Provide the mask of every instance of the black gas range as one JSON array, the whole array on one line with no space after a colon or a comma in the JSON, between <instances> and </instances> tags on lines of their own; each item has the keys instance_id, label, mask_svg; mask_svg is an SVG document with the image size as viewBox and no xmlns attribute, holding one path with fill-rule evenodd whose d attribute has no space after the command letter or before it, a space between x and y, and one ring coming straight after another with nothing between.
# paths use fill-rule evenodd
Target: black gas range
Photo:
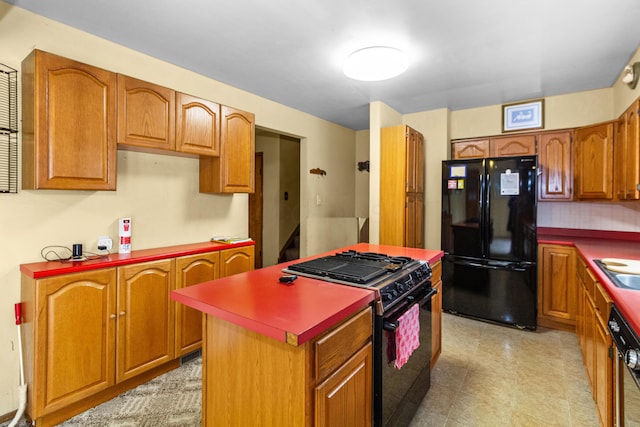
<instances>
[{"instance_id":1,"label":"black gas range","mask_svg":"<svg viewBox=\"0 0 640 427\"><path fill-rule=\"evenodd\" d=\"M383 253L363 252L349 250L288 266L284 271L289 273L357 287L370 288L377 291L382 305L382 311L387 311L406 297L417 288L426 284L430 287L431 269L427 261L415 260L409 257L391 256Z\"/></svg>"},{"instance_id":2,"label":"black gas range","mask_svg":"<svg viewBox=\"0 0 640 427\"><path fill-rule=\"evenodd\" d=\"M377 293L373 330L373 427L385 427L394 425L408 425L430 386L431 332L431 298L437 292L431 285L431 268L427 261L376 253L349 250L288 266L284 271L290 273L327 281L338 284L371 289ZM418 305L416 320L418 324L420 345L413 352L406 363L399 369L394 366L396 331L401 329L401 317Z\"/></svg>"}]
</instances>

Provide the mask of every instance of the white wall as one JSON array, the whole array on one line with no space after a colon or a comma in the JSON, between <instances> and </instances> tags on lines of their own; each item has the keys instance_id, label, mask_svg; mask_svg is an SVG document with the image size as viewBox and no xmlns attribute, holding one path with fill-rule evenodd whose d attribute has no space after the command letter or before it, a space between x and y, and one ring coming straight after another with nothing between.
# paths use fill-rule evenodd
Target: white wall
<instances>
[{"instance_id":1,"label":"white wall","mask_svg":"<svg viewBox=\"0 0 640 427\"><path fill-rule=\"evenodd\" d=\"M0 195L0 218L2 242L0 249L0 285L4 292L0 304L0 408L0 416L11 412L17 408L19 374L13 304L20 300L19 264L40 261L40 251L44 246L57 244L68 246L76 242L84 243L87 250L95 250L98 235L117 236L116 221L120 216L133 217L133 250L202 241L215 234L247 235L248 229L248 195L207 195L198 193L198 161L194 159L120 151L118 156L117 192L33 190L19 190L18 194ZM255 113L257 126L272 130L276 133L301 137L300 181L301 185L301 216L335 214L339 216L354 216L354 192L355 132L170 64L28 12L0 1L0 62L20 71L21 60L36 48L169 87L190 94ZM327 169L328 177L321 179L309 176L308 170L313 167ZM315 193L324 195L321 207L314 206ZM306 253L305 228L302 232L302 255Z\"/></svg>"}]
</instances>

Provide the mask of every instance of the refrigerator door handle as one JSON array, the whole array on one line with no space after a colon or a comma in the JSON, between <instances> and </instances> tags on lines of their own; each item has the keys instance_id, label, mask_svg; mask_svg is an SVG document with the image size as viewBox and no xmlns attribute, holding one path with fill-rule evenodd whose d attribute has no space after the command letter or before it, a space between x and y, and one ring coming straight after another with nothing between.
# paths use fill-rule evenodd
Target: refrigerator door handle
<instances>
[{"instance_id":1,"label":"refrigerator door handle","mask_svg":"<svg viewBox=\"0 0 640 427\"><path fill-rule=\"evenodd\" d=\"M517 263L507 263L509 264L501 263L497 264L489 262L485 263L481 263L476 261L466 260L453 260L452 263L458 265L477 268L497 270L507 270L520 272L524 272L532 266L521 265Z\"/></svg>"}]
</instances>

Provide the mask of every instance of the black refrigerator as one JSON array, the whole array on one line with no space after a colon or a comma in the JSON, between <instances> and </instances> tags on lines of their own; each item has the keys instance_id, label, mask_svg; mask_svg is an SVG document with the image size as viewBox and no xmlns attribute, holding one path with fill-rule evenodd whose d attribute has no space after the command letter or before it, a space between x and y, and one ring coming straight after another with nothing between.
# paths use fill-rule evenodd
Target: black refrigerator
<instances>
[{"instance_id":1,"label":"black refrigerator","mask_svg":"<svg viewBox=\"0 0 640 427\"><path fill-rule=\"evenodd\" d=\"M451 313L531 330L536 330L537 298L537 281L536 200L537 156L523 156L462 160L444 161L442 167L442 225L441 244L445 254L443 258L443 309Z\"/></svg>"}]
</instances>

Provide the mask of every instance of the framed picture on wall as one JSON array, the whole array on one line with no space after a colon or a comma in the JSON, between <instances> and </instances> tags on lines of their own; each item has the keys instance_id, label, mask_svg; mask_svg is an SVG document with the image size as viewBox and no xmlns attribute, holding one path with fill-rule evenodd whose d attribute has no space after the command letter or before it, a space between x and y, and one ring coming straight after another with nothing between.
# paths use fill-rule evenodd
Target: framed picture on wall
<instances>
[{"instance_id":1,"label":"framed picture on wall","mask_svg":"<svg viewBox=\"0 0 640 427\"><path fill-rule=\"evenodd\" d=\"M540 129L544 128L544 99L537 100L507 104L502 105L502 125L503 132L509 132L533 129Z\"/></svg>"}]
</instances>

